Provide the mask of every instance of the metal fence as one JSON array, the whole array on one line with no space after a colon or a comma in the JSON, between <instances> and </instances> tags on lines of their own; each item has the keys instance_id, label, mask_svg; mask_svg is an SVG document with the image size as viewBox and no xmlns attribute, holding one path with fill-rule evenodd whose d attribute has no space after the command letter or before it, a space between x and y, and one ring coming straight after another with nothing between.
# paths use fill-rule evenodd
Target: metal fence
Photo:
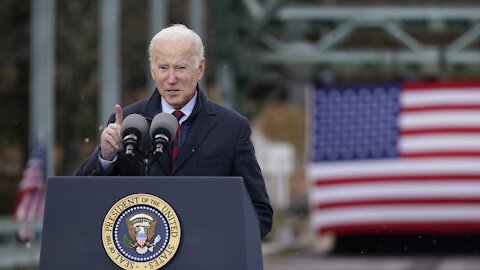
<instances>
[{"instance_id":1,"label":"metal fence","mask_svg":"<svg viewBox=\"0 0 480 270\"><path fill-rule=\"evenodd\" d=\"M11 216L2 216L0 219L0 269L37 269L40 255L40 245L42 225L42 221L28 222L23 222L15 221ZM17 236L19 230L30 230L33 237L32 241L28 242L20 242Z\"/></svg>"}]
</instances>

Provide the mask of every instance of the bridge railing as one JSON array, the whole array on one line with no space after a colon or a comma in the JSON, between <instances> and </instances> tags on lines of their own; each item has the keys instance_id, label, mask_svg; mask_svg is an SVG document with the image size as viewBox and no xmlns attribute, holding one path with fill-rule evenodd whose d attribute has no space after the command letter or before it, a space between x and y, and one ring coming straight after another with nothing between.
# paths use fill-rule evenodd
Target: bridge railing
<instances>
[{"instance_id":1,"label":"bridge railing","mask_svg":"<svg viewBox=\"0 0 480 270\"><path fill-rule=\"evenodd\" d=\"M15 220L10 216L0 216L0 269L4 270L9 269L37 269L40 255L40 245L42 226L42 221L28 222L20 222ZM28 242L20 242L17 236L20 229L31 230L33 237L32 241Z\"/></svg>"}]
</instances>

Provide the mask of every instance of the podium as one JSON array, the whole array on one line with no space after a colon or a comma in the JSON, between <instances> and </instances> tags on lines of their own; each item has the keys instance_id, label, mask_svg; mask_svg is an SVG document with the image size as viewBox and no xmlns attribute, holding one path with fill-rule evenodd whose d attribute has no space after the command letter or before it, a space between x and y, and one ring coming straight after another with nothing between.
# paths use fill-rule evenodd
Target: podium
<instances>
[{"instance_id":1,"label":"podium","mask_svg":"<svg viewBox=\"0 0 480 270\"><path fill-rule=\"evenodd\" d=\"M109 223L108 213L118 214L115 206L123 198L137 194L145 194L157 197L167 203L175 212L180 224L181 236L174 255L159 269L172 270L216 270L263 270L259 222L248 194L241 177L50 177L47 181L47 189L40 258L40 270L69 269L157 269L152 266L125 263L125 267L118 266L109 256L102 240ZM120 203L119 211L130 207L125 203ZM173 234L175 226L164 227ZM131 244L136 240L123 239Z\"/></svg>"}]
</instances>

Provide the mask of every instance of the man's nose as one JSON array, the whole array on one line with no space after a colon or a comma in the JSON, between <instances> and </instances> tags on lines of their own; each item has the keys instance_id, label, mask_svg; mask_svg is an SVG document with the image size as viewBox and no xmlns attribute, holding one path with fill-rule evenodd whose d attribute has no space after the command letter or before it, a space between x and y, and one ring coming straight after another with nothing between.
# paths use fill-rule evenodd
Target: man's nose
<instances>
[{"instance_id":1,"label":"man's nose","mask_svg":"<svg viewBox=\"0 0 480 270\"><path fill-rule=\"evenodd\" d=\"M171 84L173 84L177 82L177 77L176 73L174 69L173 69L169 71L168 76L167 82Z\"/></svg>"}]
</instances>

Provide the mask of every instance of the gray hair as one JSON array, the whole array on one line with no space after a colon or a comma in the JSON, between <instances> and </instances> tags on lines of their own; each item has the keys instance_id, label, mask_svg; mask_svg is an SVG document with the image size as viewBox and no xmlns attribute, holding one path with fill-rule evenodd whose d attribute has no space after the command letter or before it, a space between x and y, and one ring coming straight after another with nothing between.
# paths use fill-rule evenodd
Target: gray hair
<instances>
[{"instance_id":1,"label":"gray hair","mask_svg":"<svg viewBox=\"0 0 480 270\"><path fill-rule=\"evenodd\" d=\"M195 51L196 57L195 62L197 66L204 56L204 47L201 39L199 35L192 30L188 28L182 24L175 24L163 29L159 32L151 39L148 50L149 58L150 62L152 55L153 51L155 42L159 40L172 40L184 38L187 38L193 41L195 46Z\"/></svg>"}]
</instances>

